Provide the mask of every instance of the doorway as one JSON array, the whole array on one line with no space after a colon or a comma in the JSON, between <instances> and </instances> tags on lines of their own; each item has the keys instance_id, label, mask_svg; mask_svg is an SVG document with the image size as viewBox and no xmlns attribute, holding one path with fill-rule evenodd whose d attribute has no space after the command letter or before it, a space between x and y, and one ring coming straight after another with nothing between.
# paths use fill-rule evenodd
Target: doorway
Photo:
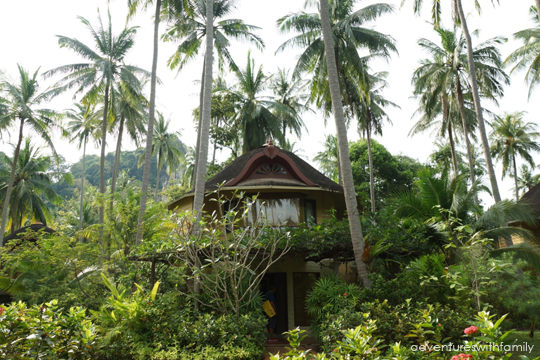
<instances>
[{"instance_id":1,"label":"doorway","mask_svg":"<svg viewBox=\"0 0 540 360\"><path fill-rule=\"evenodd\" d=\"M283 332L288 331L288 318L287 295L287 278L286 273L269 273L265 274L261 282L261 290L263 297L273 284L276 286L276 290L275 295L277 311L277 325L275 331L276 336L283 333Z\"/></svg>"}]
</instances>

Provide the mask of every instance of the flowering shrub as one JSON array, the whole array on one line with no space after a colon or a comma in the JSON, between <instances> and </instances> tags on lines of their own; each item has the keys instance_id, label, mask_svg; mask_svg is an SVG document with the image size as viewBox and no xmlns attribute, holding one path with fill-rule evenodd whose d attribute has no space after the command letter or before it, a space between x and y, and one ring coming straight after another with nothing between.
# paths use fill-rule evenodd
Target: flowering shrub
<instances>
[{"instance_id":1,"label":"flowering shrub","mask_svg":"<svg viewBox=\"0 0 540 360\"><path fill-rule=\"evenodd\" d=\"M422 346L404 346L399 342L392 344L381 340L376 335L379 322L371 319L369 314L363 314L364 323L356 328L341 331L343 340L332 343L332 350L327 353L322 353L315 355L308 355L309 351L298 352L298 342L291 342L291 346L297 350L290 351L287 357L273 356L271 360L299 360L362 359L379 360L446 359L457 360L508 359L512 356L503 349L494 348L493 345L501 345L510 332L504 333L500 331L500 325L506 316L504 316L494 323L492 321L493 316L486 312L479 312L476 317L476 325L467 328L470 333L469 337L477 332L481 334L473 340L466 339L452 345L452 349L462 346L468 346L471 350L466 353L446 349L441 346L447 343L447 339L443 339L439 342L436 341L437 327L433 327L430 322L428 312L425 312L420 322L416 324L415 329L410 335L418 341ZM522 355L520 358L524 360L529 359ZM482 346L484 350L477 350Z\"/></svg>"},{"instance_id":2,"label":"flowering shrub","mask_svg":"<svg viewBox=\"0 0 540 360\"><path fill-rule=\"evenodd\" d=\"M476 333L478 331L478 327L474 326L471 326L469 327L465 329L464 328L464 333L467 335L471 335Z\"/></svg>"},{"instance_id":3,"label":"flowering shrub","mask_svg":"<svg viewBox=\"0 0 540 360\"><path fill-rule=\"evenodd\" d=\"M451 360L472 360L473 358L473 356L469 354L460 353L460 354L452 356Z\"/></svg>"},{"instance_id":4,"label":"flowering shrub","mask_svg":"<svg viewBox=\"0 0 540 360\"><path fill-rule=\"evenodd\" d=\"M31 358L40 359L44 358L67 359L87 359L92 358L96 348L96 335L95 328L91 321L87 319L85 310L79 307L72 308L64 315L58 307L58 302L54 300L41 306L28 307L22 302L14 303L6 307L0 307L0 357L6 359L14 358L21 359Z\"/></svg>"}]
</instances>

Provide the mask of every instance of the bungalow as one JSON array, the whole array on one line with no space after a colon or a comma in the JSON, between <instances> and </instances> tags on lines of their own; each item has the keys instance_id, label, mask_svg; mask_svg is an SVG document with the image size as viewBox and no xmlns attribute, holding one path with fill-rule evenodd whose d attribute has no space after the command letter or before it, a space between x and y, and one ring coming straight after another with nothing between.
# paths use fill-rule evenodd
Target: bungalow
<instances>
[{"instance_id":1,"label":"bungalow","mask_svg":"<svg viewBox=\"0 0 540 360\"><path fill-rule=\"evenodd\" d=\"M295 154L276 147L270 139L264 146L243 154L205 183L206 194L203 210L209 213L219 210L217 201L208 201L218 195L212 192L221 186L220 195L227 197L238 191L244 192L246 196L258 195L255 210L249 213L246 222L255 221L256 214L264 213L269 221L277 226L296 226L302 223L320 223L333 210L337 218L343 218L346 208L343 187L325 176ZM310 325L310 319L305 309L306 294L321 275L332 272L332 259L317 259L313 261L296 254L285 256L271 267L263 280L261 288L263 292L272 284L277 287L276 298L278 317L278 333L297 327L306 327ZM192 210L194 194L192 191L168 204L169 211L179 212Z\"/></svg>"},{"instance_id":2,"label":"bungalow","mask_svg":"<svg viewBox=\"0 0 540 360\"><path fill-rule=\"evenodd\" d=\"M532 232L536 239L540 242L540 183L535 185L520 198L519 202L527 204L531 206L531 210L536 214L537 218L536 223L536 227L532 227L524 222L513 222L508 225L512 226L526 229ZM518 244L523 242L522 238L515 236L512 237L513 244Z\"/></svg>"}]
</instances>

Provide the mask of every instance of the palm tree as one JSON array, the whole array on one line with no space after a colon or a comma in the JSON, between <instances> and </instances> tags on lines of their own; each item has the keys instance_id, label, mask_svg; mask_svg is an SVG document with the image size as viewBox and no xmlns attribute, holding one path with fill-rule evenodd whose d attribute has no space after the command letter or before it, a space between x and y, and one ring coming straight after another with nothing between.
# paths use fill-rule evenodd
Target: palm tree
<instances>
[{"instance_id":1,"label":"palm tree","mask_svg":"<svg viewBox=\"0 0 540 360\"><path fill-rule=\"evenodd\" d=\"M167 41L175 41L183 39L176 51L169 59L168 63L171 69L177 68L180 72L188 62L198 56L203 40L207 32L207 0L192 0L190 4L190 10L172 18L173 25L168 28L166 34L162 37ZM238 67L229 51L230 39L249 42L261 50L265 47L262 39L254 33L259 27L246 24L241 19L223 19L232 13L235 8L236 0L213 0L213 8L212 24L214 44L218 59L218 68L223 70L223 66L226 62L232 71L237 71ZM203 90L205 74L205 64L204 61L201 82L199 110L203 108ZM200 149L200 138L202 122L202 110L199 115L197 144L195 148ZM199 162L197 153L195 172Z\"/></svg>"},{"instance_id":2,"label":"palm tree","mask_svg":"<svg viewBox=\"0 0 540 360\"><path fill-rule=\"evenodd\" d=\"M477 73L471 36L468 27L461 0L453 0L453 8L456 14L454 14L456 23L461 24L467 51L467 56L468 70L470 77L470 89L475 107L476 115L487 168L491 186L492 194L496 203L501 201L500 194L494 169L492 162L491 154L483 117L483 110L480 99L480 92L478 84ZM431 6L433 24L436 29L440 28L441 8L441 2L438 0L432 0L432 8ZM416 14L420 14L424 0L412 0L414 5L413 7ZM481 11L479 2L475 0L475 5L478 11Z\"/></svg>"},{"instance_id":3,"label":"palm tree","mask_svg":"<svg viewBox=\"0 0 540 360\"><path fill-rule=\"evenodd\" d=\"M340 157L340 168L343 180L344 192L353 247L354 254L359 276L362 280L365 287L370 287L370 281L367 275L366 264L363 262L362 257L364 250L364 239L358 211L356 196L353 179L348 147L347 132L341 99L341 96L338 71L335 55L335 49L333 41L328 0L320 0L320 25L322 29L329 85L333 112L336 125L336 130L338 141L338 146Z\"/></svg>"},{"instance_id":4,"label":"palm tree","mask_svg":"<svg viewBox=\"0 0 540 360\"><path fill-rule=\"evenodd\" d=\"M99 112L95 110L95 106L76 103L74 109L66 110L66 117L70 119L67 130L70 135L70 142L77 141L79 150L83 146L82 171L81 184L80 213L79 211L80 225L80 230L83 230L83 215L84 193L85 171L85 166L86 148L89 138L96 140L96 134L99 124Z\"/></svg>"},{"instance_id":5,"label":"palm tree","mask_svg":"<svg viewBox=\"0 0 540 360\"><path fill-rule=\"evenodd\" d=\"M128 84L121 83L112 88L112 101L114 112L114 125L118 125L118 135L111 184L111 195L115 194L121 154L123 135L126 129L130 139L139 147L141 135L145 133L146 117L145 107L146 109L148 102L142 93L142 88L130 88ZM113 201L111 201L111 210L112 212Z\"/></svg>"},{"instance_id":6,"label":"palm tree","mask_svg":"<svg viewBox=\"0 0 540 360\"><path fill-rule=\"evenodd\" d=\"M273 93L274 100L287 108L286 112L277 110L273 113L281 120L283 132L282 136L285 138L288 130L295 133L300 138L302 130L306 128L304 123L300 116L307 111L312 111L308 104L310 94L304 92L307 84L303 79L296 79L289 74L290 70L278 69L278 72L272 76L272 81L270 86Z\"/></svg>"},{"instance_id":7,"label":"palm tree","mask_svg":"<svg viewBox=\"0 0 540 360\"><path fill-rule=\"evenodd\" d=\"M181 14L184 10L185 1L181 0L155 0L153 43L153 50L152 67L150 81L150 96L149 103L148 126L146 135L145 159L149 160L144 164L141 191L140 205L138 217L135 245L139 245L144 233L144 224L148 189L149 185L150 168L151 164L151 154L155 116L156 87L157 79L158 46L159 42L159 33L160 15L163 7L170 14ZM153 0L127 0L129 10L128 19L134 16L139 9L145 9L154 2Z\"/></svg>"},{"instance_id":8,"label":"palm tree","mask_svg":"<svg viewBox=\"0 0 540 360\"><path fill-rule=\"evenodd\" d=\"M524 112L517 112L513 113L507 113L501 117L496 117L492 123L493 130L490 135L492 142L491 152L494 157L501 160L503 165L502 174L502 178L505 177L510 167L512 167L515 184L515 193L516 201L519 201L518 188L518 177L516 160L516 156L522 157L531 167L535 167L534 160L530 153L534 151L540 151L540 145L534 140L540 137L536 124L530 122L524 123L523 120Z\"/></svg>"},{"instance_id":9,"label":"palm tree","mask_svg":"<svg viewBox=\"0 0 540 360\"><path fill-rule=\"evenodd\" d=\"M133 88L140 87L137 75L148 75L147 71L134 66L124 64L125 57L134 44L134 39L137 29L136 27L126 28L117 36L113 35L110 13L108 13L109 27L104 27L100 14L98 13L99 28L96 30L86 18L78 17L88 29L94 40L95 50L76 39L63 36L59 36L59 45L77 53L90 62L66 65L50 70L44 74L47 78L56 74L66 74L58 83L61 92L76 87L76 94L84 93L82 103L96 103L103 95L103 115L101 135L100 192L104 197L105 191L105 167L106 141L110 116L109 111L109 106L111 94L111 89L116 82L121 81ZM99 207L99 224L102 225L104 221L104 203ZM104 232L100 228L99 234L100 242Z\"/></svg>"},{"instance_id":10,"label":"palm tree","mask_svg":"<svg viewBox=\"0 0 540 360\"><path fill-rule=\"evenodd\" d=\"M237 84L230 88L217 88L217 91L225 94L229 94L236 104L238 109L235 116L232 120L240 130L243 138L243 153L260 147L266 140L269 135L283 144L283 138L282 123L275 113L288 114L291 112L290 108L275 101L261 97L261 93L265 89L267 78L264 74L261 65L257 70L249 52L248 51L247 65L245 70L239 70L235 72Z\"/></svg>"},{"instance_id":11,"label":"palm tree","mask_svg":"<svg viewBox=\"0 0 540 360\"><path fill-rule=\"evenodd\" d=\"M56 114L51 110L35 108L52 97L52 91L39 92L39 85L37 80L38 70L32 76L18 64L19 76L18 83L9 81L4 75L0 79L0 90L4 91L3 104L3 112L0 112L0 129L5 128L18 120L20 122L17 143L13 157L11 170L7 184L4 199L2 215L2 220L0 228L0 247L2 247L7 222L8 210L10 204L17 164L25 125L29 126L36 134L43 138L52 149L54 154L56 154L53 142L49 135L49 130L54 124L53 118Z\"/></svg>"},{"instance_id":12,"label":"palm tree","mask_svg":"<svg viewBox=\"0 0 540 360\"><path fill-rule=\"evenodd\" d=\"M209 132L211 117L211 104L212 86L213 64L213 44L214 40L213 7L213 0L206 0L206 50L204 64L204 80L203 95L200 122L200 130L198 134L199 146L196 150L196 159L195 180L193 209L197 214L197 223L195 229L196 234L199 230L198 223L201 218L204 201L205 184L206 178L209 143ZM199 282L196 281L194 287L195 292L199 293ZM195 302L195 309L198 309L199 303Z\"/></svg>"},{"instance_id":13,"label":"palm tree","mask_svg":"<svg viewBox=\"0 0 540 360\"><path fill-rule=\"evenodd\" d=\"M313 159L313 160L319 163L319 168L324 175L330 178L337 183L341 184L341 178L339 164L338 148L338 144L336 136L330 134L326 136L324 143L322 143L322 151L319 151Z\"/></svg>"},{"instance_id":14,"label":"palm tree","mask_svg":"<svg viewBox=\"0 0 540 360\"><path fill-rule=\"evenodd\" d=\"M170 120L165 120L162 113L158 112L158 116L154 130L154 137L152 151L152 156L156 155L157 159L157 173L155 193L155 198L157 201L160 180L159 175L162 169L165 164L169 175L183 162L184 156L179 145L179 132L169 132ZM139 163L143 164L145 154L143 153L139 159Z\"/></svg>"},{"instance_id":15,"label":"palm tree","mask_svg":"<svg viewBox=\"0 0 540 360\"><path fill-rule=\"evenodd\" d=\"M384 14L393 12L393 7L387 4L373 4L354 11L357 0L330 0L331 5L330 21L331 30L334 41L334 54L337 65L343 104L347 105L347 110L351 109L354 103L360 103L358 91L358 84L364 80L366 75L365 63L358 53L357 49L367 49L374 56L381 58L388 58L391 52L397 52L393 38L369 28L364 27L367 22L375 20ZM316 13L301 12L288 15L277 20L281 32L286 33L293 31L300 33L284 43L278 48L278 52L297 47L303 51L299 58L292 76L297 77L306 72L313 74L311 81L311 94L319 108L323 108L326 116L330 114L332 110L326 64L327 63L321 30L322 28L320 15ZM345 114L349 120L356 114L346 110ZM306 5L314 2L307 1Z\"/></svg>"},{"instance_id":16,"label":"palm tree","mask_svg":"<svg viewBox=\"0 0 540 360\"><path fill-rule=\"evenodd\" d=\"M359 89L360 97L361 102L358 105L357 115L359 119L359 132L365 131L367 135L368 154L370 185L371 212L376 212L376 203L374 186L373 159L371 145L371 135L374 134L382 135L382 126L384 121L391 123L391 120L384 110L384 107L392 106L399 108L399 106L381 96L381 92L387 85L385 79L388 74L384 72L380 72L372 75L366 74L362 85Z\"/></svg>"},{"instance_id":17,"label":"palm tree","mask_svg":"<svg viewBox=\"0 0 540 360\"><path fill-rule=\"evenodd\" d=\"M46 225L54 218L47 202L54 205L58 205L63 199L52 189L52 178L48 171L51 167L53 162L52 158L48 156L40 156L40 149L32 146L29 138L26 138L24 145L21 149L17 157L10 158L5 155L3 160L8 166L0 170L0 198L4 200L4 203L9 203L9 216L11 220L11 233L22 227L27 220L32 222L39 221ZM12 186L12 193L10 197L7 197L8 185L11 174L8 167L16 168ZM17 152L16 146L14 151Z\"/></svg>"},{"instance_id":18,"label":"palm tree","mask_svg":"<svg viewBox=\"0 0 540 360\"><path fill-rule=\"evenodd\" d=\"M443 125L448 131L452 147L453 141L451 127L453 104L457 105L461 119L461 131L464 137L469 161L469 171L472 184L476 181L474 162L471 151L470 135L476 124L476 120L468 110L465 89L469 88L470 79L466 55L463 51L465 40L463 36L458 36L455 29L452 31L441 28L435 29L441 40L442 47L426 39L420 39L418 43L425 51L432 55L431 59L422 60L420 67L414 72L412 81L415 87L415 95L421 95L421 105L430 119L438 112L433 110L438 107L443 109ZM501 38L492 38L477 46L473 51L474 60L477 70L482 75L479 85L484 96L493 99L503 94L503 85L509 83L509 78L501 69L500 53L496 46L505 40ZM453 165L457 168L457 163Z\"/></svg>"},{"instance_id":19,"label":"palm tree","mask_svg":"<svg viewBox=\"0 0 540 360\"><path fill-rule=\"evenodd\" d=\"M432 219L432 221L441 222L448 221L451 217L456 218L465 223L472 221L475 215L481 213L481 208L474 202L474 198L482 191L487 191L487 187L482 186L478 180L469 187L465 181L466 174L461 174L451 178L446 172L436 176L429 170L421 170L418 174L418 179L414 184L413 190L406 190L400 193L393 201L392 207L395 215L401 218L414 218L425 221Z\"/></svg>"},{"instance_id":20,"label":"palm tree","mask_svg":"<svg viewBox=\"0 0 540 360\"><path fill-rule=\"evenodd\" d=\"M522 196L540 182L540 174L533 175L531 171L535 168L529 168L526 164L522 164L520 171L521 175L517 177L517 190L521 192L521 196Z\"/></svg>"},{"instance_id":21,"label":"palm tree","mask_svg":"<svg viewBox=\"0 0 540 360\"><path fill-rule=\"evenodd\" d=\"M540 82L540 17L538 13L539 5L540 0L536 0L537 5L536 7L532 6L530 10L531 18L535 25L535 27L517 32L513 35L514 39L522 42L522 46L510 54L505 61L505 65L515 64L510 73L511 74L516 71L527 69L525 78L529 85L529 94L528 92L529 100L533 90Z\"/></svg>"}]
</instances>

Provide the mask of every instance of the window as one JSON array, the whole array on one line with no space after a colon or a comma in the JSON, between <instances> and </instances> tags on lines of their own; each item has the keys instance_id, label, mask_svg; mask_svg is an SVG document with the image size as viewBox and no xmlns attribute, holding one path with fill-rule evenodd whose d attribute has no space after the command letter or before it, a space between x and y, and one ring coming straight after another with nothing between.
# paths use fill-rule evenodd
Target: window
<instances>
[{"instance_id":1,"label":"window","mask_svg":"<svg viewBox=\"0 0 540 360\"><path fill-rule=\"evenodd\" d=\"M305 223L311 226L317 223L316 208L316 204L315 200L305 200L304 202L305 208L304 206Z\"/></svg>"},{"instance_id":2,"label":"window","mask_svg":"<svg viewBox=\"0 0 540 360\"><path fill-rule=\"evenodd\" d=\"M274 225L285 226L297 226L301 220L300 211L300 199L296 198L291 198L287 199L258 199L252 203L250 211L246 214L247 224L252 224L258 221L258 219L265 219L270 223Z\"/></svg>"}]
</instances>

